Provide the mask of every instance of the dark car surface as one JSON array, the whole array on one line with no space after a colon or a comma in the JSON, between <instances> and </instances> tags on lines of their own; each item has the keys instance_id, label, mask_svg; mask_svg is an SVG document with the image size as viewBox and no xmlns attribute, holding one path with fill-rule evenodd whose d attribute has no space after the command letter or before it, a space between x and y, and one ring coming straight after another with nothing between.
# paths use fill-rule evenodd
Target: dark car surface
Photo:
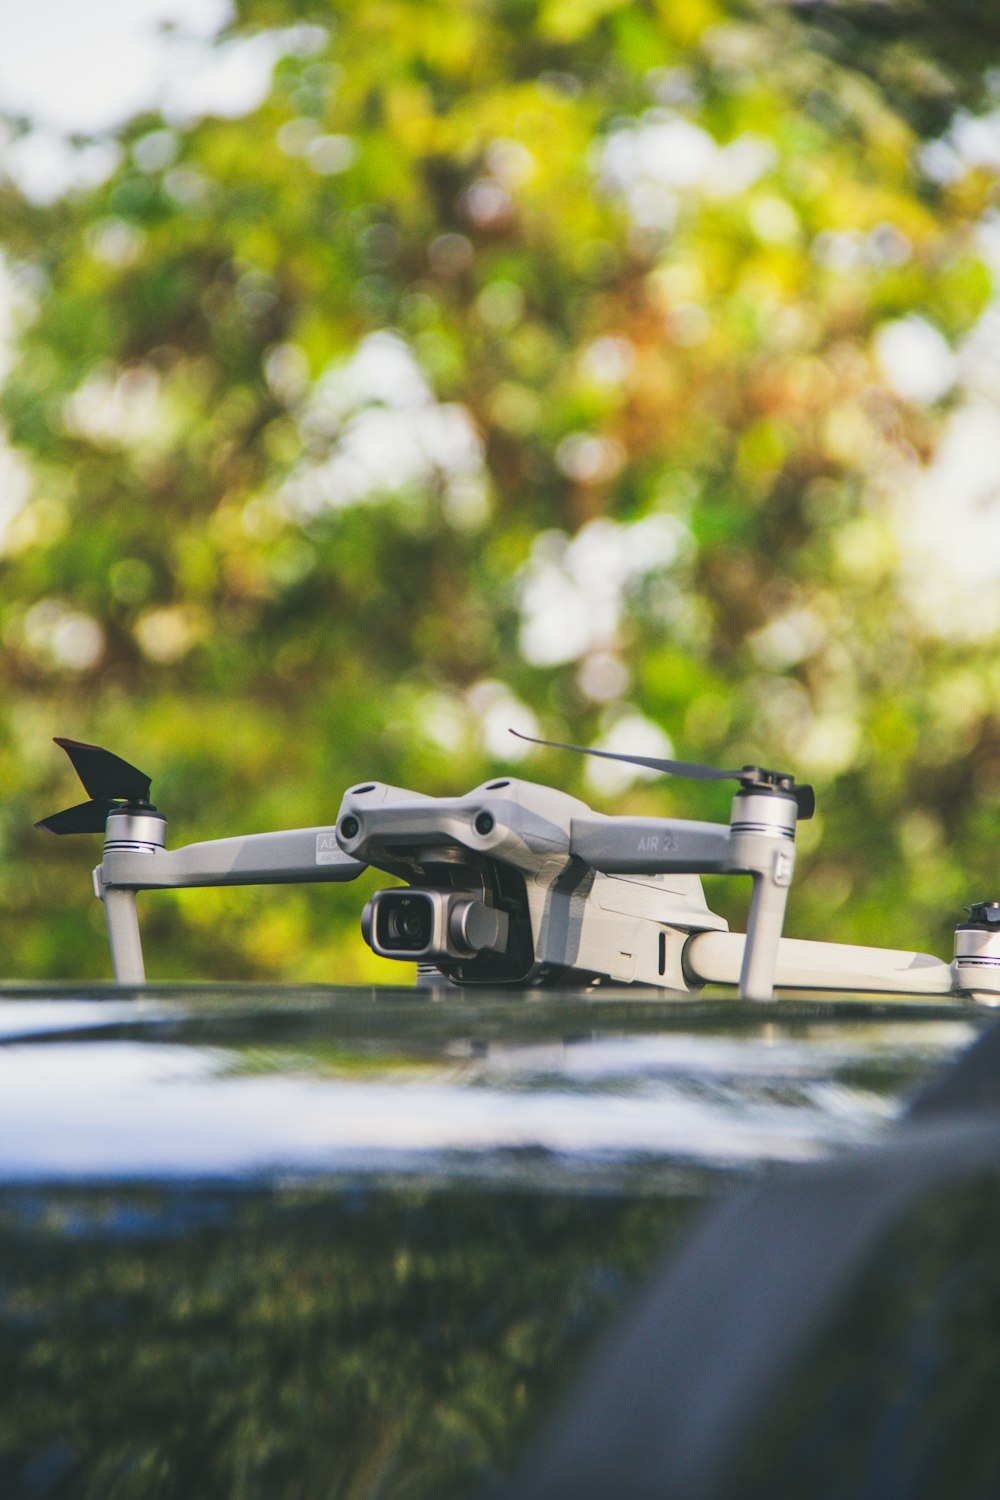
<instances>
[{"instance_id":1,"label":"dark car surface","mask_svg":"<svg viewBox=\"0 0 1000 1500\"><path fill-rule=\"evenodd\" d=\"M0 1495L16 1497L422 1497L483 1494L930 1495L961 1442L968 1472L952 1494L996 1494L998 1444L976 1432L997 1383L999 1202L989 1144L950 1180L947 1138L957 1163L970 1157L963 1111L900 1127L914 1100L976 1042L990 1014L963 1005L792 997L757 1006L714 998L670 1002L637 993L424 995L405 990L148 989L141 994L108 988L4 992L0 1012ZM902 1190L936 1161L930 1187Z\"/></svg>"}]
</instances>

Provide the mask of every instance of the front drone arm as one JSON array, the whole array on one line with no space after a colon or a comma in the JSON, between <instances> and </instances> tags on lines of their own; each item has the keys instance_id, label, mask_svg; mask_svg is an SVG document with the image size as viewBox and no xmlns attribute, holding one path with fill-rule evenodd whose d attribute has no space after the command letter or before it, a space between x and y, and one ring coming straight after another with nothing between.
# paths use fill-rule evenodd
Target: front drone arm
<instances>
[{"instance_id":1,"label":"front drone arm","mask_svg":"<svg viewBox=\"0 0 1000 1500\"><path fill-rule=\"evenodd\" d=\"M772 997L776 961L795 856L794 836L797 808L792 796L745 789L734 796L730 825L652 818L575 818L571 825L571 852L605 874L710 874L749 874L753 882L745 946L742 953L739 983L741 997L764 1000Z\"/></svg>"},{"instance_id":2,"label":"front drone arm","mask_svg":"<svg viewBox=\"0 0 1000 1500\"><path fill-rule=\"evenodd\" d=\"M113 970L117 983L142 984L145 973L134 895L139 890L196 888L315 882L343 882L355 879L366 866L339 850L332 825L204 841L168 851L157 842L165 826L141 815L117 815L109 817L103 861L94 871L95 890L104 905Z\"/></svg>"},{"instance_id":3,"label":"front drone arm","mask_svg":"<svg viewBox=\"0 0 1000 1500\"><path fill-rule=\"evenodd\" d=\"M730 831L727 826L703 822L638 817L628 818L594 816L572 819L570 835L570 852L598 871L607 874L690 874L723 873L729 869Z\"/></svg>"},{"instance_id":4,"label":"front drone arm","mask_svg":"<svg viewBox=\"0 0 1000 1500\"><path fill-rule=\"evenodd\" d=\"M339 850L333 825L209 840L151 854L134 850L107 848L100 869L103 888L137 890L340 881L354 880L366 865Z\"/></svg>"},{"instance_id":5,"label":"front drone arm","mask_svg":"<svg viewBox=\"0 0 1000 1500\"><path fill-rule=\"evenodd\" d=\"M104 904L115 979L122 983L143 983L144 967L134 896L138 890L221 886L343 881L354 879L366 865L341 851L333 826L291 830L214 840L166 851L166 818L150 803L151 779L144 772L100 746L62 737L55 740L67 753L90 799L41 820L36 826L54 835L104 833L103 861L94 871L95 892Z\"/></svg>"}]
</instances>

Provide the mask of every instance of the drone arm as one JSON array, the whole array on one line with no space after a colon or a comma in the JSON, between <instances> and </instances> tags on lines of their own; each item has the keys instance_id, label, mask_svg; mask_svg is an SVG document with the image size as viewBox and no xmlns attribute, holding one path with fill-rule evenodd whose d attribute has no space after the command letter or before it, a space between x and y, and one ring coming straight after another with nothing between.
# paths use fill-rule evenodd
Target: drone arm
<instances>
[{"instance_id":1,"label":"drone arm","mask_svg":"<svg viewBox=\"0 0 1000 1500\"><path fill-rule=\"evenodd\" d=\"M683 820L646 818L574 818L571 823L570 852L604 874L722 873L730 869L729 827L723 825Z\"/></svg>"},{"instance_id":2,"label":"drone arm","mask_svg":"<svg viewBox=\"0 0 1000 1500\"><path fill-rule=\"evenodd\" d=\"M739 985L741 997L768 1001L773 993L775 963L794 864L795 800L746 790L735 795L730 826L670 819L592 817L572 820L570 852L605 874L733 873L751 875L753 886Z\"/></svg>"},{"instance_id":3,"label":"drone arm","mask_svg":"<svg viewBox=\"0 0 1000 1500\"><path fill-rule=\"evenodd\" d=\"M366 866L341 851L336 842L334 827L329 826L241 836L202 842L152 854L127 850L106 850L101 870L103 884L107 891L320 882L343 882L355 879Z\"/></svg>"},{"instance_id":4,"label":"drone arm","mask_svg":"<svg viewBox=\"0 0 1000 1500\"><path fill-rule=\"evenodd\" d=\"M135 899L137 890L341 881L353 880L367 866L340 851L333 826L236 837L193 844L169 851L138 839L130 839L131 847L123 847L124 839L111 837L105 847L102 863L94 871L95 892L104 904L114 977L120 984L144 984L145 973ZM113 818L108 821L109 835L130 831L112 828Z\"/></svg>"},{"instance_id":5,"label":"drone arm","mask_svg":"<svg viewBox=\"0 0 1000 1500\"><path fill-rule=\"evenodd\" d=\"M953 966L931 955L917 952L781 938L776 954L776 982L781 986L797 989L834 989L865 993L908 994L954 994ZM743 934L706 932L692 935L684 950L684 969L698 982L737 984L743 968L746 940Z\"/></svg>"}]
</instances>

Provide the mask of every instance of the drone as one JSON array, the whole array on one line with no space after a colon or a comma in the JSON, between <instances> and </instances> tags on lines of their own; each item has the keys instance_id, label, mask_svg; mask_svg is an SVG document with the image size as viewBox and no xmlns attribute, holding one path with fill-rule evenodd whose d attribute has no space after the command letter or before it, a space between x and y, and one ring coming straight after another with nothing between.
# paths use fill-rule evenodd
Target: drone
<instances>
[{"instance_id":1,"label":"drone","mask_svg":"<svg viewBox=\"0 0 1000 1500\"><path fill-rule=\"evenodd\" d=\"M434 797L373 781L349 788L332 825L236 836L166 848L166 818L150 801L151 779L106 748L58 737L90 799L35 824L53 835L104 833L103 855L94 872L94 893L103 902L114 978L122 986L146 983L136 904L137 892L170 889L352 881L370 866L406 884L374 893L361 914L362 935L376 955L417 965L419 986L562 988L639 985L675 995L693 994L707 984L735 985L748 1001L769 1001L776 987L917 996L947 995L1000 1004L1000 902L976 902L956 929L953 962L924 953L784 938L781 933L795 862L795 825L815 812L814 790L793 776L752 765L729 771L695 763L620 754L517 735L536 744L697 780L737 782L728 824L678 819L603 815L561 790L514 778L492 779L462 797ZM707 906L700 876L707 874L740 875L752 879L746 934L736 933Z\"/></svg>"}]
</instances>

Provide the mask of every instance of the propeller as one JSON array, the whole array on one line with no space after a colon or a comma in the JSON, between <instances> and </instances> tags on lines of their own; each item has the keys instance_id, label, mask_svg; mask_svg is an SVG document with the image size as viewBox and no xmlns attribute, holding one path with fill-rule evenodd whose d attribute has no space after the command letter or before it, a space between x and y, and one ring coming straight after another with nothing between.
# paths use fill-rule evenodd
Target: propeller
<instances>
[{"instance_id":1,"label":"propeller","mask_svg":"<svg viewBox=\"0 0 1000 1500\"><path fill-rule=\"evenodd\" d=\"M148 799L151 785L150 778L126 761L103 748L63 737L56 737L54 742L65 750L91 799L41 820L34 826L55 834L93 833L104 832L107 818L111 812L120 810L155 811Z\"/></svg>"},{"instance_id":2,"label":"propeller","mask_svg":"<svg viewBox=\"0 0 1000 1500\"><path fill-rule=\"evenodd\" d=\"M701 781L736 780L746 790L776 791L791 795L796 802L799 820L811 819L815 810L815 792L810 784L796 784L794 776L755 766L745 766L738 770L725 770L698 763L629 755L538 739L511 729L511 733L517 737L535 744L618 761L661 772Z\"/></svg>"}]
</instances>

